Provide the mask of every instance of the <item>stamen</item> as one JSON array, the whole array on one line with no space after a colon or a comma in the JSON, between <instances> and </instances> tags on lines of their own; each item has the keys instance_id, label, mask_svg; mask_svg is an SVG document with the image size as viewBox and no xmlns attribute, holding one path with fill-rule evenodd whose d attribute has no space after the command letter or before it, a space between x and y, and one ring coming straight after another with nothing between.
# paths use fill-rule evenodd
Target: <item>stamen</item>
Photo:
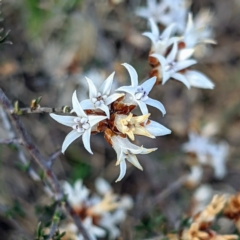
<instances>
[{"instance_id":1,"label":"stamen","mask_svg":"<svg viewBox=\"0 0 240 240\"><path fill-rule=\"evenodd\" d=\"M81 133L85 131L86 130L82 128L78 128L77 131L77 132Z\"/></svg>"},{"instance_id":2,"label":"stamen","mask_svg":"<svg viewBox=\"0 0 240 240\"><path fill-rule=\"evenodd\" d=\"M71 127L75 130L76 130L80 127L78 126L80 125L76 124Z\"/></svg>"},{"instance_id":3,"label":"stamen","mask_svg":"<svg viewBox=\"0 0 240 240\"><path fill-rule=\"evenodd\" d=\"M77 117L78 118L74 118L74 122L76 123L80 123L81 119Z\"/></svg>"},{"instance_id":4,"label":"stamen","mask_svg":"<svg viewBox=\"0 0 240 240\"><path fill-rule=\"evenodd\" d=\"M87 122L88 120L88 119L83 117L80 122L83 124Z\"/></svg>"},{"instance_id":5,"label":"stamen","mask_svg":"<svg viewBox=\"0 0 240 240\"><path fill-rule=\"evenodd\" d=\"M95 104L96 107L99 107L101 104L100 100L99 102L98 100Z\"/></svg>"},{"instance_id":6,"label":"stamen","mask_svg":"<svg viewBox=\"0 0 240 240\"><path fill-rule=\"evenodd\" d=\"M89 129L90 128L90 124L88 123L86 123L82 125L82 128L87 129Z\"/></svg>"}]
</instances>

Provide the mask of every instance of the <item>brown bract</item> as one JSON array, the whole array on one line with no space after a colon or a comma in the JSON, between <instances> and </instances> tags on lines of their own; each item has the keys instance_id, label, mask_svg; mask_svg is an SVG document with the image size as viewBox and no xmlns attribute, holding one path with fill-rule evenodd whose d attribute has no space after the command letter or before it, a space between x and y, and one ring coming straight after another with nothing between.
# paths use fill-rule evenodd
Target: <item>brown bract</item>
<instances>
[{"instance_id":1,"label":"brown bract","mask_svg":"<svg viewBox=\"0 0 240 240\"><path fill-rule=\"evenodd\" d=\"M110 117L109 119L105 119L98 123L99 124L95 127L97 128L93 128L92 134L102 132L104 133L104 137L109 144L112 145L112 140L110 139L114 136L118 136L117 135L125 138L127 135L123 132L122 132L117 128L115 120L119 116L126 115L126 116L137 106L133 104L128 104L123 102L124 96L118 99L111 104L109 109L110 113ZM93 110L87 110L85 111L87 114L96 115L105 115L104 113L99 111Z\"/></svg>"},{"instance_id":2,"label":"brown bract","mask_svg":"<svg viewBox=\"0 0 240 240\"><path fill-rule=\"evenodd\" d=\"M161 63L157 60L157 58L151 56L151 54L157 53L152 50L149 53L148 59L149 65L153 68L150 71L149 75L150 77L154 77L155 76L157 78L155 86L162 83L162 75L161 71L159 71ZM183 49L187 46L186 45L184 41L180 41L179 43L178 41L178 51ZM171 52L173 45L172 45L169 47L168 48L163 56L166 57L167 57L170 52ZM190 67L183 69L178 73L185 73L188 68Z\"/></svg>"}]
</instances>

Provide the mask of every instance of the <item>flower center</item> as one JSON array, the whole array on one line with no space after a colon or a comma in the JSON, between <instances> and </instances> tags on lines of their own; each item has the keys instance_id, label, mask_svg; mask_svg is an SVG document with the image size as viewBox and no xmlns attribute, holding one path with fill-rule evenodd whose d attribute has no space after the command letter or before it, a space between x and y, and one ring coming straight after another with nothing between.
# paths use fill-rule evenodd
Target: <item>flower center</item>
<instances>
[{"instance_id":1,"label":"flower center","mask_svg":"<svg viewBox=\"0 0 240 240\"><path fill-rule=\"evenodd\" d=\"M137 100L141 100L144 101L148 99L148 94L144 89L143 87L138 87L135 93L135 97Z\"/></svg>"},{"instance_id":2,"label":"flower center","mask_svg":"<svg viewBox=\"0 0 240 240\"><path fill-rule=\"evenodd\" d=\"M176 64L176 62L169 62L171 63L167 63L169 64L165 66L165 71L169 71L173 69Z\"/></svg>"},{"instance_id":3,"label":"flower center","mask_svg":"<svg viewBox=\"0 0 240 240\"><path fill-rule=\"evenodd\" d=\"M74 118L74 125L71 127L75 130L80 133L82 133L86 130L90 128L90 126L88 118L84 117L78 117Z\"/></svg>"},{"instance_id":4,"label":"flower center","mask_svg":"<svg viewBox=\"0 0 240 240\"><path fill-rule=\"evenodd\" d=\"M91 101L94 103L95 107L99 107L103 104L105 104L105 101L107 97L107 95L102 95L99 91L97 95L97 96L92 98Z\"/></svg>"}]
</instances>

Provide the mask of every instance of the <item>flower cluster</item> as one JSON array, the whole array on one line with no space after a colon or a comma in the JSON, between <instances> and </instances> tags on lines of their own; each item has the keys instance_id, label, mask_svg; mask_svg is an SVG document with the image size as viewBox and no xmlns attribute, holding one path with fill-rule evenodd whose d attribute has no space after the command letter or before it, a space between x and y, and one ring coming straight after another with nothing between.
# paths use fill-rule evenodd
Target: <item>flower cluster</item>
<instances>
[{"instance_id":1,"label":"flower cluster","mask_svg":"<svg viewBox=\"0 0 240 240\"><path fill-rule=\"evenodd\" d=\"M95 182L95 186L97 193L91 194L89 189L84 186L81 180L76 181L73 187L67 182L64 181L63 188L68 200L76 214L80 217L83 222L84 227L87 229L89 234L91 234L91 239L96 239L99 237L104 237L108 234L110 239L116 239L120 234L118 226L120 224L125 220L126 216L126 211L132 208L133 202L132 198L127 195L121 196L114 194L112 189L108 182L102 178L98 178ZM61 226L61 232L66 232L65 237L66 239L79 240L84 240L83 236L79 233L77 227L74 223L70 221L68 223Z\"/></svg>"},{"instance_id":2,"label":"flower cluster","mask_svg":"<svg viewBox=\"0 0 240 240\"><path fill-rule=\"evenodd\" d=\"M185 143L182 148L188 155L188 164L190 165L191 171L188 177L187 184L191 186L196 186L201 182L203 174L203 166L209 166L213 168L214 174L215 179L222 179L226 174L226 162L228 154L228 150L229 148L226 142L215 143L209 138L203 135L200 135L195 132L189 132L189 142Z\"/></svg>"},{"instance_id":3,"label":"flower cluster","mask_svg":"<svg viewBox=\"0 0 240 240\"><path fill-rule=\"evenodd\" d=\"M72 130L66 137L61 148L63 153L72 142L79 137L82 136L84 146L87 151L92 154L90 143L90 134L103 132L105 138L109 144L113 147L117 154L117 160L116 165L120 165L120 174L117 181L120 181L124 176L126 172L126 160L142 171L142 167L138 161L136 154L147 154L156 150L156 148L147 149L142 146L140 147L134 144L129 140L135 140L135 135L140 135L152 138L163 135L170 134L171 131L162 125L154 121L149 119L150 115L148 111L147 105L153 106L161 111L163 115L166 113L164 106L158 101L149 97L149 93L156 82L156 77L151 78L139 85L137 72L131 65L124 63L123 65L129 73L131 80L131 85L117 88L113 94L111 91L114 74L113 72L102 84L98 89L88 77L87 81L89 88L89 98L78 102L76 90L73 94L72 103L74 116L61 116L54 114L50 114L51 117L62 124L72 128ZM138 105L143 115L137 116L131 112Z\"/></svg>"},{"instance_id":4,"label":"flower cluster","mask_svg":"<svg viewBox=\"0 0 240 240\"><path fill-rule=\"evenodd\" d=\"M227 198L224 196L215 195L211 201L204 209L193 216L189 219L189 227L186 227L183 229L177 234L169 234L168 237L169 240L233 240L238 239L238 235L222 235L210 228L212 224L216 221L217 217L218 214L225 209Z\"/></svg>"},{"instance_id":5,"label":"flower cluster","mask_svg":"<svg viewBox=\"0 0 240 240\"><path fill-rule=\"evenodd\" d=\"M197 60L193 58L207 53L205 44L215 44L211 27L212 15L208 10L201 11L194 19L189 10L189 1L184 1L180 0L176 1L172 1L162 0L159 4L154 0L148 0L148 8L141 8L137 10L137 14L142 17L149 19L151 30L151 32L144 32L143 35L149 38L152 42L152 46L149 55L149 62L152 67L150 74L150 76L156 76L159 83L165 84L170 79L174 79L181 82L186 85L187 88L194 87L209 89L213 89L214 85L210 79L202 73L198 71L189 69L191 66L197 63ZM157 23L160 23L166 27L161 34ZM177 30L177 36L175 34Z\"/></svg>"},{"instance_id":6,"label":"flower cluster","mask_svg":"<svg viewBox=\"0 0 240 240\"><path fill-rule=\"evenodd\" d=\"M230 196L225 207L223 212L224 216L225 216L230 219L234 221L235 224L238 231L239 233L240 231L240 193L235 194L237 195Z\"/></svg>"}]
</instances>

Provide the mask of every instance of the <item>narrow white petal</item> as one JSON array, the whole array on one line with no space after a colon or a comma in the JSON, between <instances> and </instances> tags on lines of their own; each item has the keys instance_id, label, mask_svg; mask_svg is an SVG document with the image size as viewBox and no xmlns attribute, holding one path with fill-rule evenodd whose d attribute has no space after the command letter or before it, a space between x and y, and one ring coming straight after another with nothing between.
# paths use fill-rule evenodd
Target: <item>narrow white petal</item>
<instances>
[{"instance_id":1,"label":"narrow white petal","mask_svg":"<svg viewBox=\"0 0 240 240\"><path fill-rule=\"evenodd\" d=\"M66 181L64 181L62 185L64 193L68 195L71 194L72 194L73 189L71 185Z\"/></svg>"},{"instance_id":2,"label":"narrow white petal","mask_svg":"<svg viewBox=\"0 0 240 240\"><path fill-rule=\"evenodd\" d=\"M95 109L96 107L95 106L90 99L86 99L86 100L81 101L81 103L80 103L83 109Z\"/></svg>"},{"instance_id":3,"label":"narrow white petal","mask_svg":"<svg viewBox=\"0 0 240 240\"><path fill-rule=\"evenodd\" d=\"M164 85L171 77L171 76L170 72L164 71L163 67L161 70L162 76L162 85Z\"/></svg>"},{"instance_id":4,"label":"narrow white petal","mask_svg":"<svg viewBox=\"0 0 240 240\"><path fill-rule=\"evenodd\" d=\"M99 122L107 118L107 116L100 116L92 115L88 115L89 123L91 127L92 127Z\"/></svg>"},{"instance_id":5,"label":"narrow white petal","mask_svg":"<svg viewBox=\"0 0 240 240\"><path fill-rule=\"evenodd\" d=\"M163 31L162 35L161 33L161 38L164 39L169 39L172 34L173 30L176 26L176 24L174 23L170 25Z\"/></svg>"},{"instance_id":6,"label":"narrow white petal","mask_svg":"<svg viewBox=\"0 0 240 240\"><path fill-rule=\"evenodd\" d=\"M194 48L187 48L179 50L179 51L177 59L179 61L183 61L189 58L193 55L194 51Z\"/></svg>"},{"instance_id":7,"label":"narrow white petal","mask_svg":"<svg viewBox=\"0 0 240 240\"><path fill-rule=\"evenodd\" d=\"M186 71L185 75L189 82L191 86L201 88L208 89L212 89L214 88L214 84L207 76L202 73L195 70L189 70L187 71Z\"/></svg>"},{"instance_id":8,"label":"narrow white petal","mask_svg":"<svg viewBox=\"0 0 240 240\"><path fill-rule=\"evenodd\" d=\"M149 56L156 58L160 63L161 67L165 67L167 62L165 58L161 55L157 54L152 54Z\"/></svg>"},{"instance_id":9,"label":"narrow white petal","mask_svg":"<svg viewBox=\"0 0 240 240\"><path fill-rule=\"evenodd\" d=\"M121 97L125 95L126 94L120 93L115 93L111 94L107 99L106 97L105 104L108 105L109 105L116 100Z\"/></svg>"},{"instance_id":10,"label":"narrow white petal","mask_svg":"<svg viewBox=\"0 0 240 240\"><path fill-rule=\"evenodd\" d=\"M65 138L65 139L62 146L62 153L66 152L65 151L72 142L82 135L82 133L80 133L74 130L72 130Z\"/></svg>"},{"instance_id":11,"label":"narrow white petal","mask_svg":"<svg viewBox=\"0 0 240 240\"><path fill-rule=\"evenodd\" d=\"M92 81L93 80L88 79L90 78L85 77L88 83L89 89L89 98L91 99L97 96L97 92L98 92L96 87Z\"/></svg>"},{"instance_id":12,"label":"narrow white petal","mask_svg":"<svg viewBox=\"0 0 240 240\"><path fill-rule=\"evenodd\" d=\"M77 98L76 91L74 91L72 98L72 103L74 112L79 116L82 116L87 117L86 113L84 112Z\"/></svg>"},{"instance_id":13,"label":"narrow white petal","mask_svg":"<svg viewBox=\"0 0 240 240\"><path fill-rule=\"evenodd\" d=\"M130 64L125 63L121 64L128 70L131 80L131 84L133 87L137 87L138 85L138 75L136 71Z\"/></svg>"},{"instance_id":14,"label":"narrow white petal","mask_svg":"<svg viewBox=\"0 0 240 240\"><path fill-rule=\"evenodd\" d=\"M127 168L125 159L121 159L120 166L120 173L118 179L114 182L117 182L121 180L123 180L121 179L125 176L126 172L126 166Z\"/></svg>"},{"instance_id":15,"label":"narrow white petal","mask_svg":"<svg viewBox=\"0 0 240 240\"><path fill-rule=\"evenodd\" d=\"M93 154L93 153L90 146L90 140L91 132L91 128L90 128L86 130L85 131L82 136L83 144L85 148L89 153Z\"/></svg>"},{"instance_id":16,"label":"narrow white petal","mask_svg":"<svg viewBox=\"0 0 240 240\"><path fill-rule=\"evenodd\" d=\"M159 148L147 148L141 147L142 150L140 154L148 154L152 152L157 150Z\"/></svg>"},{"instance_id":17,"label":"narrow white petal","mask_svg":"<svg viewBox=\"0 0 240 240\"><path fill-rule=\"evenodd\" d=\"M152 33L155 37L156 40L159 36L161 34L159 33L159 29L155 21L151 18L149 20Z\"/></svg>"},{"instance_id":18,"label":"narrow white petal","mask_svg":"<svg viewBox=\"0 0 240 240\"><path fill-rule=\"evenodd\" d=\"M53 119L62 124L67 126L72 127L74 124L74 118L76 117L72 116L66 116L58 115L51 113L50 114L50 115Z\"/></svg>"},{"instance_id":19,"label":"narrow white petal","mask_svg":"<svg viewBox=\"0 0 240 240\"><path fill-rule=\"evenodd\" d=\"M101 91L102 95L106 95L108 96L110 94L113 81L113 78L115 74L115 72L113 72L103 83L100 89L100 93Z\"/></svg>"},{"instance_id":20,"label":"narrow white petal","mask_svg":"<svg viewBox=\"0 0 240 240\"><path fill-rule=\"evenodd\" d=\"M101 104L98 108L105 112L105 115L106 113L108 120L110 118L110 114L109 107L107 105L103 104Z\"/></svg>"},{"instance_id":21,"label":"narrow white petal","mask_svg":"<svg viewBox=\"0 0 240 240\"><path fill-rule=\"evenodd\" d=\"M119 88L114 91L119 91L126 92L134 96L134 95L136 91L136 87L130 86L123 86Z\"/></svg>"},{"instance_id":22,"label":"narrow white petal","mask_svg":"<svg viewBox=\"0 0 240 240\"><path fill-rule=\"evenodd\" d=\"M172 78L173 78L181 82L189 89L191 88L189 87L191 87L189 82L187 78L182 74L178 73L174 73L173 75L172 73Z\"/></svg>"},{"instance_id":23,"label":"narrow white petal","mask_svg":"<svg viewBox=\"0 0 240 240\"><path fill-rule=\"evenodd\" d=\"M193 27L193 18L192 13L189 13L188 16L187 26L185 32L185 34L189 32L191 32L191 31Z\"/></svg>"},{"instance_id":24,"label":"narrow white petal","mask_svg":"<svg viewBox=\"0 0 240 240\"><path fill-rule=\"evenodd\" d=\"M197 63L197 61L193 59L188 59L190 60L180 61L182 62L177 62L175 66L174 67L175 72L177 72L181 70L185 69Z\"/></svg>"},{"instance_id":25,"label":"narrow white petal","mask_svg":"<svg viewBox=\"0 0 240 240\"><path fill-rule=\"evenodd\" d=\"M149 79L139 86L143 87L143 89L147 92L147 96L152 89L156 82L156 77L153 77Z\"/></svg>"},{"instance_id":26,"label":"narrow white petal","mask_svg":"<svg viewBox=\"0 0 240 240\"><path fill-rule=\"evenodd\" d=\"M165 108L162 103L154 99L150 98L148 98L145 102L146 104L154 107L160 110L164 116L166 113L166 112Z\"/></svg>"},{"instance_id":27,"label":"narrow white petal","mask_svg":"<svg viewBox=\"0 0 240 240\"><path fill-rule=\"evenodd\" d=\"M146 101L142 102L144 101L137 101L138 104L141 111L143 115L146 114L148 114L148 109L146 105L146 103L147 99Z\"/></svg>"},{"instance_id":28,"label":"narrow white petal","mask_svg":"<svg viewBox=\"0 0 240 240\"><path fill-rule=\"evenodd\" d=\"M93 225L92 225L91 229L93 234L98 237L102 238L102 237L106 236L106 231L103 229L97 226ZM97 238L95 239L97 240Z\"/></svg>"},{"instance_id":29,"label":"narrow white petal","mask_svg":"<svg viewBox=\"0 0 240 240\"><path fill-rule=\"evenodd\" d=\"M150 124L146 124L145 127L149 133L155 136L161 136L166 135L171 133L171 130L160 124L159 123L152 120L151 119Z\"/></svg>"},{"instance_id":30,"label":"narrow white petal","mask_svg":"<svg viewBox=\"0 0 240 240\"><path fill-rule=\"evenodd\" d=\"M174 42L172 49L166 58L168 63L174 62L175 59L177 54L178 49L177 42Z\"/></svg>"},{"instance_id":31,"label":"narrow white petal","mask_svg":"<svg viewBox=\"0 0 240 240\"><path fill-rule=\"evenodd\" d=\"M210 44L217 44L216 40L212 39L204 39L202 42Z\"/></svg>"},{"instance_id":32,"label":"narrow white petal","mask_svg":"<svg viewBox=\"0 0 240 240\"><path fill-rule=\"evenodd\" d=\"M127 160L131 163L136 167L141 170L143 170L143 169L138 160L136 156L137 155L131 154L129 154Z\"/></svg>"},{"instance_id":33,"label":"narrow white petal","mask_svg":"<svg viewBox=\"0 0 240 240\"><path fill-rule=\"evenodd\" d=\"M156 39L154 35L152 33L148 32L144 32L142 35L147 37L151 40L153 44L156 43Z\"/></svg>"}]
</instances>

